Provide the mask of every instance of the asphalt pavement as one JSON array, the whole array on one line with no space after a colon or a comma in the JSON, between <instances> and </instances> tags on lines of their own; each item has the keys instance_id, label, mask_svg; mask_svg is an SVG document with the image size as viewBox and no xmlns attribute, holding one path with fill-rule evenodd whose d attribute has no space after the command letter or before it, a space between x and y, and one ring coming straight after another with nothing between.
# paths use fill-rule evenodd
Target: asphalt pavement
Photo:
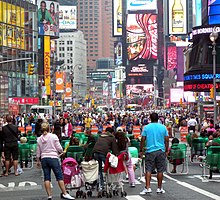
<instances>
[{"instance_id":1,"label":"asphalt pavement","mask_svg":"<svg viewBox=\"0 0 220 200\"><path fill-rule=\"evenodd\" d=\"M199 163L194 163L188 162L189 170L187 174L178 175L165 173L164 176L163 187L167 193L163 194L156 194L157 182L156 175L153 175L151 183L152 193L145 195L139 195L140 191L142 191L145 185L145 181L144 177L140 177L140 171L136 169L136 188L131 188L128 183L124 183L124 189L127 193L127 196L122 198L121 196L115 196L111 199L143 200L145 199L152 200L157 200L161 199L168 200L183 200L187 199L194 200L220 200L220 174L214 174L211 180L206 177L202 177L202 169L199 165ZM42 171L41 169L36 168L36 164L32 169L24 169L22 174L18 176L14 176L14 174L11 174L7 177L0 177L0 200L46 200L47 196L44 189ZM52 182L53 200L60 200L60 191L58 187L57 182L53 176ZM97 199L97 193L95 190L92 197L87 197L87 199ZM75 196L77 190L70 191L71 195ZM177 167L177 171L181 171L181 168ZM107 199L105 196L101 199ZM206 170L206 174L208 174L208 170ZM81 189L85 191L84 187Z\"/></svg>"}]
</instances>

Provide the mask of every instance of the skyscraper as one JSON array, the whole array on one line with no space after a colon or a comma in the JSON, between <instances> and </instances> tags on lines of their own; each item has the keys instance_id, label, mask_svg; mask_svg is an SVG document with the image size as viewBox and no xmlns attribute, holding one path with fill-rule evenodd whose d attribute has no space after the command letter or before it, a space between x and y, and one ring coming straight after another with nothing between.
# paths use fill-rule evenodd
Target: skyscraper
<instances>
[{"instance_id":1,"label":"skyscraper","mask_svg":"<svg viewBox=\"0 0 220 200\"><path fill-rule=\"evenodd\" d=\"M87 66L88 72L93 71L96 67L96 60L100 58L113 58L114 54L114 39L112 36L112 0L78 0L78 9L77 7L78 15L77 28L83 32L86 40L87 40Z\"/></svg>"}]
</instances>

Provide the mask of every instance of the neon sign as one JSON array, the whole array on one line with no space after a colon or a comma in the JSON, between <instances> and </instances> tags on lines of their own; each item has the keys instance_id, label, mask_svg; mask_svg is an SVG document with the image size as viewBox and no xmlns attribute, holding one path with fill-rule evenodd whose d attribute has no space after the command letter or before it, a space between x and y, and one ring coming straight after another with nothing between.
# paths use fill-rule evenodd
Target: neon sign
<instances>
[{"instance_id":1,"label":"neon sign","mask_svg":"<svg viewBox=\"0 0 220 200\"><path fill-rule=\"evenodd\" d=\"M199 91L206 91L210 90L213 86L213 84L206 84L203 83L199 84L185 84L184 87L184 91L194 91L192 90ZM220 84L218 83L216 83L216 89L220 88Z\"/></svg>"},{"instance_id":2,"label":"neon sign","mask_svg":"<svg viewBox=\"0 0 220 200\"><path fill-rule=\"evenodd\" d=\"M213 74L197 74L193 75L188 75L184 76L184 81L200 80L212 80L213 78ZM220 74L216 74L216 79L220 79Z\"/></svg>"}]
</instances>

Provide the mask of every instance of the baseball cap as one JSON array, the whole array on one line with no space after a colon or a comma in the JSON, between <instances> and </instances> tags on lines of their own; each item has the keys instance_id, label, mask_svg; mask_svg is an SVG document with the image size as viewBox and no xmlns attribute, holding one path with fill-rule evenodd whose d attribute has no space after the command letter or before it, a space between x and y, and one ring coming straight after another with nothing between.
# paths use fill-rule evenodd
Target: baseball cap
<instances>
[{"instance_id":1,"label":"baseball cap","mask_svg":"<svg viewBox=\"0 0 220 200\"><path fill-rule=\"evenodd\" d=\"M123 132L123 128L121 127L117 127L116 132Z\"/></svg>"}]
</instances>

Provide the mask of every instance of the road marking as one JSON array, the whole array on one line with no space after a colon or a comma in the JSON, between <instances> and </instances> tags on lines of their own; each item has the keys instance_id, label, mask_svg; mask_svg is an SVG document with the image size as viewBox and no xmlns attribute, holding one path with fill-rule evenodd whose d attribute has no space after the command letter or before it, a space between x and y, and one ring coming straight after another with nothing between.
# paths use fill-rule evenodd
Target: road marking
<instances>
[{"instance_id":1,"label":"road marking","mask_svg":"<svg viewBox=\"0 0 220 200\"><path fill-rule=\"evenodd\" d=\"M29 181L22 181L24 182L20 182L16 184L15 182L11 182L7 183L7 186L6 186L2 184L0 184L0 190L1 192L14 191L30 190L42 190L42 185L37 185L37 183Z\"/></svg>"},{"instance_id":2,"label":"road marking","mask_svg":"<svg viewBox=\"0 0 220 200\"><path fill-rule=\"evenodd\" d=\"M176 183L185 187L194 191L210 198L215 200L220 199L220 196L216 195L205 190L204 190L192 185L185 182L182 182L169 176L165 174L164 173L164 177L166 177L166 178L176 182Z\"/></svg>"},{"instance_id":3,"label":"road marking","mask_svg":"<svg viewBox=\"0 0 220 200\"><path fill-rule=\"evenodd\" d=\"M216 182L220 183L220 179L215 180L217 179L214 178L220 178L220 175L214 175L213 174L212 179L207 178L210 176L208 175L207 175L204 177L203 177L200 175L194 175L193 177L200 179L201 181L206 183L209 182Z\"/></svg>"},{"instance_id":4,"label":"road marking","mask_svg":"<svg viewBox=\"0 0 220 200\"><path fill-rule=\"evenodd\" d=\"M133 199L138 200L145 200L145 199L138 195L131 195L124 197L128 200L135 200Z\"/></svg>"},{"instance_id":5,"label":"road marking","mask_svg":"<svg viewBox=\"0 0 220 200\"><path fill-rule=\"evenodd\" d=\"M153 184L157 184L157 178L155 177L151 177L151 183ZM145 179L145 177L142 177L138 179L140 181L144 183L146 182ZM167 181L163 180L162 183L165 183Z\"/></svg>"}]
</instances>

